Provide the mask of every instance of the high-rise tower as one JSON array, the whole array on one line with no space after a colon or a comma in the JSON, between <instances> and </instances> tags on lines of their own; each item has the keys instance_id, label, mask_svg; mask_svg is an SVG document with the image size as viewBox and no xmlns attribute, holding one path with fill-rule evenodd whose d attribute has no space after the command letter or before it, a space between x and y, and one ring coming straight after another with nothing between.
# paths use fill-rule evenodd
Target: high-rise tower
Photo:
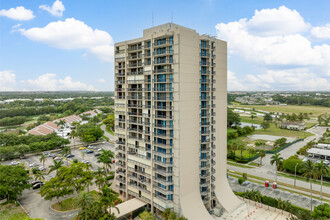
<instances>
[{"instance_id":1,"label":"high-rise tower","mask_svg":"<svg viewBox=\"0 0 330 220\"><path fill-rule=\"evenodd\" d=\"M212 219L208 212L215 207L221 207L230 212L242 204L233 194L228 184L226 176L226 155L227 75L227 47L225 42L206 35L200 35L195 31L175 24L169 23L144 30L142 38L121 42L115 44L115 116L116 124L115 128L118 139L116 143L116 175L115 179L117 190L127 198L136 197L148 203L154 212L160 212L167 208L172 208L189 219Z\"/></svg>"}]
</instances>

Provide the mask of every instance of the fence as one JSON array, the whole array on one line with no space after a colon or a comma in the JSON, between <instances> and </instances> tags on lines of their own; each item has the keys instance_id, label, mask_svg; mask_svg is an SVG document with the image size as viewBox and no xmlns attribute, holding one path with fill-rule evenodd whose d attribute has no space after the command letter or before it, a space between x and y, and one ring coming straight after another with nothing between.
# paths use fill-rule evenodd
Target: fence
<instances>
[{"instance_id":1,"label":"fence","mask_svg":"<svg viewBox=\"0 0 330 220\"><path fill-rule=\"evenodd\" d=\"M292 145L293 144L294 144L300 141L305 140L303 139L298 139L285 145L275 150L270 151L266 151L266 153L273 154L275 154Z\"/></svg>"}]
</instances>

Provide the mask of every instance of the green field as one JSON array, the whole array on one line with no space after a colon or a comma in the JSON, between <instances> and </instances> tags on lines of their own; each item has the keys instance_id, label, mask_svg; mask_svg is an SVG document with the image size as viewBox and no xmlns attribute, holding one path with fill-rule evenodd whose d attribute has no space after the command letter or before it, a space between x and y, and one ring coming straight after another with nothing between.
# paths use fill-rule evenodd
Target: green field
<instances>
[{"instance_id":1,"label":"green field","mask_svg":"<svg viewBox=\"0 0 330 220\"><path fill-rule=\"evenodd\" d=\"M17 206L13 204L9 203L10 204L4 204L0 205L0 219L13 220L25 220L28 216L23 209L19 206Z\"/></svg>"},{"instance_id":2,"label":"green field","mask_svg":"<svg viewBox=\"0 0 330 220\"><path fill-rule=\"evenodd\" d=\"M300 112L305 113L309 113L307 114L313 113L309 116L312 117L317 117L321 114L323 114L327 112L330 112L330 108L319 106L303 106L289 105L285 106L273 105L268 106L264 105L230 105L233 107L252 108L251 109L255 108L255 110L262 110L272 112L279 112L287 114L291 114L294 113L299 114Z\"/></svg>"},{"instance_id":3,"label":"green field","mask_svg":"<svg viewBox=\"0 0 330 220\"><path fill-rule=\"evenodd\" d=\"M294 137L298 139L301 138L305 138L313 135L313 134L308 132L302 131L296 131L284 129L280 129L278 123L277 129L274 124L275 123L270 123L270 128L269 128L265 130L261 129L255 130L253 134L271 135L278 136L290 137ZM241 116L241 121L244 122L250 123L261 124L263 120L263 118L261 117L254 118L253 120L248 116Z\"/></svg>"}]
</instances>

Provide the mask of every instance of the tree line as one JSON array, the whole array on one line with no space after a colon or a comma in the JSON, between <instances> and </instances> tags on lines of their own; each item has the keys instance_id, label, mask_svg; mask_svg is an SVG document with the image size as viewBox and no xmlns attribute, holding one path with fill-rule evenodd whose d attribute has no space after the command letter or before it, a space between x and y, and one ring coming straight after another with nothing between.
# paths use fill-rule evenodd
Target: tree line
<instances>
[{"instance_id":1,"label":"tree line","mask_svg":"<svg viewBox=\"0 0 330 220\"><path fill-rule=\"evenodd\" d=\"M274 101L278 101L289 105L314 105L321 106L330 107L330 98L328 97L324 97L321 99L316 99L315 97L311 96L294 95L286 97L285 97L278 94L272 97Z\"/></svg>"}]
</instances>

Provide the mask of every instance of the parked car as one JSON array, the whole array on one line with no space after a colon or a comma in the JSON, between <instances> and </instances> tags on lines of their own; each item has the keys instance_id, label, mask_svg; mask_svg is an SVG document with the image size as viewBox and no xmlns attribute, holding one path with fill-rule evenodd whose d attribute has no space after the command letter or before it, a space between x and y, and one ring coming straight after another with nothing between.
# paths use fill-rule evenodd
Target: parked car
<instances>
[{"instance_id":1,"label":"parked car","mask_svg":"<svg viewBox=\"0 0 330 220\"><path fill-rule=\"evenodd\" d=\"M10 164L13 166L15 166L21 163L17 161L12 161Z\"/></svg>"},{"instance_id":2,"label":"parked car","mask_svg":"<svg viewBox=\"0 0 330 220\"><path fill-rule=\"evenodd\" d=\"M85 164L89 164L90 162L87 160L86 160L81 161Z\"/></svg>"},{"instance_id":3,"label":"parked car","mask_svg":"<svg viewBox=\"0 0 330 220\"><path fill-rule=\"evenodd\" d=\"M101 155L101 153L97 153L93 156L97 157Z\"/></svg>"},{"instance_id":4,"label":"parked car","mask_svg":"<svg viewBox=\"0 0 330 220\"><path fill-rule=\"evenodd\" d=\"M81 150L85 150L87 148L85 147L80 147L77 149Z\"/></svg>"},{"instance_id":5,"label":"parked car","mask_svg":"<svg viewBox=\"0 0 330 220\"><path fill-rule=\"evenodd\" d=\"M43 166L39 166L38 170L39 168L39 171L43 171L47 169Z\"/></svg>"},{"instance_id":6,"label":"parked car","mask_svg":"<svg viewBox=\"0 0 330 220\"><path fill-rule=\"evenodd\" d=\"M71 154L69 154L65 157L70 158L75 157L75 155Z\"/></svg>"},{"instance_id":7,"label":"parked car","mask_svg":"<svg viewBox=\"0 0 330 220\"><path fill-rule=\"evenodd\" d=\"M91 154L95 152L92 150L85 150L86 155L87 154Z\"/></svg>"},{"instance_id":8,"label":"parked car","mask_svg":"<svg viewBox=\"0 0 330 220\"><path fill-rule=\"evenodd\" d=\"M38 183L32 186L32 188L33 190L38 189L45 184L42 182L40 183Z\"/></svg>"},{"instance_id":9,"label":"parked car","mask_svg":"<svg viewBox=\"0 0 330 220\"><path fill-rule=\"evenodd\" d=\"M329 165L330 161L329 163L329 160L325 160L322 162L326 165Z\"/></svg>"},{"instance_id":10,"label":"parked car","mask_svg":"<svg viewBox=\"0 0 330 220\"><path fill-rule=\"evenodd\" d=\"M42 181L38 180L39 181L35 181L31 183L32 186L39 183L44 183Z\"/></svg>"},{"instance_id":11,"label":"parked car","mask_svg":"<svg viewBox=\"0 0 330 220\"><path fill-rule=\"evenodd\" d=\"M56 156L54 159L55 160L61 160L63 158L59 157Z\"/></svg>"},{"instance_id":12,"label":"parked car","mask_svg":"<svg viewBox=\"0 0 330 220\"><path fill-rule=\"evenodd\" d=\"M33 163L29 164L29 167L37 167L39 165L36 163Z\"/></svg>"}]
</instances>

